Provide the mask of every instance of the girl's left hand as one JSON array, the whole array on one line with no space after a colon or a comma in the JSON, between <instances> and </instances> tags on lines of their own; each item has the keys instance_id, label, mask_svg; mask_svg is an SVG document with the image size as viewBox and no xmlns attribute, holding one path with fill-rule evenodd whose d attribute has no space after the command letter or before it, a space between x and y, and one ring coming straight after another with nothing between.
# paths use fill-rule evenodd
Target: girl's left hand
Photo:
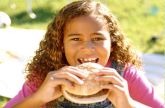
<instances>
[{"instance_id":1,"label":"girl's left hand","mask_svg":"<svg viewBox=\"0 0 165 108\"><path fill-rule=\"evenodd\" d=\"M108 84L104 85L102 85L102 88L107 89L109 89L109 94L108 98L112 103L115 107L116 108L130 108L132 103L132 100L129 94L129 92L127 82L115 69L111 68L109 68L105 67L105 68L101 70L101 71L97 73L98 77L95 79L102 82L109 82Z\"/></svg>"}]
</instances>

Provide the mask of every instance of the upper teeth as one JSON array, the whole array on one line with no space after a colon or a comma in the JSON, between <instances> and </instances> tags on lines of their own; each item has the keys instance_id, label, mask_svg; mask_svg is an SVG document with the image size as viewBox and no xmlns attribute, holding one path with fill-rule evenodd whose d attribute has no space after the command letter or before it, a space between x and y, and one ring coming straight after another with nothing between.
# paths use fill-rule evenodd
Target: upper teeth
<instances>
[{"instance_id":1,"label":"upper teeth","mask_svg":"<svg viewBox=\"0 0 165 108\"><path fill-rule=\"evenodd\" d=\"M83 62L96 62L96 59L98 58L87 58L89 59L85 58L80 58L80 61Z\"/></svg>"}]
</instances>

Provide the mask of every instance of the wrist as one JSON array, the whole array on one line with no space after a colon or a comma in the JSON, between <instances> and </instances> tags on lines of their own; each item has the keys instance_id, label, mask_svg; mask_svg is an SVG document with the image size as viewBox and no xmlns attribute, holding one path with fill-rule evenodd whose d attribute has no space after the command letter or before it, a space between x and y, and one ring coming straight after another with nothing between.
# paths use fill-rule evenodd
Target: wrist
<instances>
[{"instance_id":1,"label":"wrist","mask_svg":"<svg viewBox=\"0 0 165 108\"><path fill-rule=\"evenodd\" d=\"M36 93L35 93L29 97L29 98L33 99L32 100L36 105L41 107L42 106L47 103L46 101L42 100L41 96L40 96Z\"/></svg>"},{"instance_id":2,"label":"wrist","mask_svg":"<svg viewBox=\"0 0 165 108\"><path fill-rule=\"evenodd\" d=\"M25 98L25 99L18 103L16 103L15 106L14 104L12 108L39 108L45 104L39 99L39 98L34 95L36 94L34 94L30 96Z\"/></svg>"}]
</instances>

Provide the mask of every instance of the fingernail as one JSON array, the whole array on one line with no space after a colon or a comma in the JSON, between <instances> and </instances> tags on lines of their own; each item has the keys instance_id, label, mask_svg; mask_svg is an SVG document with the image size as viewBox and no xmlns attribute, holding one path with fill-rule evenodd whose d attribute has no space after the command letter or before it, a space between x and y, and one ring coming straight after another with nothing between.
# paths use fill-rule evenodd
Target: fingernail
<instances>
[{"instance_id":1,"label":"fingernail","mask_svg":"<svg viewBox=\"0 0 165 108\"><path fill-rule=\"evenodd\" d=\"M81 84L84 84L84 81L81 81L80 79L79 84L83 85Z\"/></svg>"},{"instance_id":2,"label":"fingernail","mask_svg":"<svg viewBox=\"0 0 165 108\"><path fill-rule=\"evenodd\" d=\"M99 77L96 77L95 80L99 80Z\"/></svg>"}]
</instances>

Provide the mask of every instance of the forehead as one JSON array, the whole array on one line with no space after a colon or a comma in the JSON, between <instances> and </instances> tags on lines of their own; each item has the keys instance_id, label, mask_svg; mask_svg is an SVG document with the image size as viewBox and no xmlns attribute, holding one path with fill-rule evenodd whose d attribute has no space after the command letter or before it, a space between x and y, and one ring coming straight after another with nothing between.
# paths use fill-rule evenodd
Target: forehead
<instances>
[{"instance_id":1,"label":"forehead","mask_svg":"<svg viewBox=\"0 0 165 108\"><path fill-rule=\"evenodd\" d=\"M96 27L104 29L107 29L108 25L107 27L107 22L102 16L90 15L86 16L88 15L84 16L79 16L72 19L68 21L65 25L64 30L70 29L71 28L75 26L79 27L80 25L80 27L84 25L84 26L89 27Z\"/></svg>"}]
</instances>

